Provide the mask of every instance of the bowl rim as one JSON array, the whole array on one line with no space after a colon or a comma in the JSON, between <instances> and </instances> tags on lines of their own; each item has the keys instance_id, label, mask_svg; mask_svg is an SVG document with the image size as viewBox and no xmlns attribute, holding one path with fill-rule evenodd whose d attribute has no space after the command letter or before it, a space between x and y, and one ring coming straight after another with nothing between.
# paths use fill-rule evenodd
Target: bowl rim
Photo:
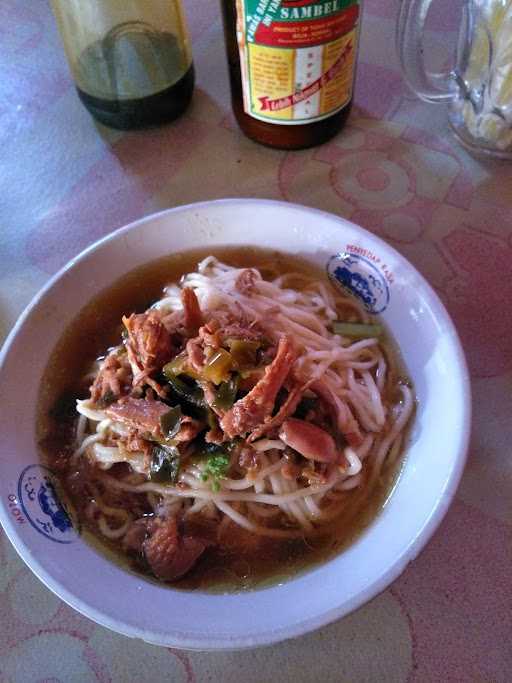
<instances>
[{"instance_id":1,"label":"bowl rim","mask_svg":"<svg viewBox=\"0 0 512 683\"><path fill-rule=\"evenodd\" d=\"M65 588L47 572L16 533L16 528L2 500L0 500L0 522L7 536L24 562L49 589L71 607L100 625L126 636L138 638L151 644L199 651L246 649L269 645L306 634L345 616L357 609L381 593L400 576L410 562L416 558L432 537L445 516L458 488L466 463L471 430L471 393L470 378L464 351L455 326L442 301L423 275L399 252L381 237L343 217L328 211L281 200L233 197L183 204L152 213L114 230L86 247L49 278L24 309L6 338L0 350L0 377L9 352L26 320L60 279L80 262L109 242L117 239L124 234L162 217L221 205L228 207L236 206L265 205L297 210L347 223L392 254L396 261L413 272L436 309L436 317L440 318L458 361L461 397L461 420L456 447L452 457L452 466L441 492L427 520L391 567L361 591L342 604L315 617L304 619L274 630L248 636L240 635L228 638L201 634L190 635L181 632L178 638L170 638L160 631L151 632L124 623L93 607Z\"/></svg>"}]
</instances>

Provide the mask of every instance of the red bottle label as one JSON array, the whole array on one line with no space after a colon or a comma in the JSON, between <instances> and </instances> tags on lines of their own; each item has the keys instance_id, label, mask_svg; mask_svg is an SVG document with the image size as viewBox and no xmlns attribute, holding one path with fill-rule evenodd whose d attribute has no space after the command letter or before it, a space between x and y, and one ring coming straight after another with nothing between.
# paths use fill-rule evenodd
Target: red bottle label
<instances>
[{"instance_id":1,"label":"red bottle label","mask_svg":"<svg viewBox=\"0 0 512 683\"><path fill-rule=\"evenodd\" d=\"M282 124L303 124L323 119L342 109L351 99L356 55L359 6L358 0L329 0L321 2L308 0L237 0L237 30L241 67L245 112L260 120Z\"/></svg>"}]
</instances>

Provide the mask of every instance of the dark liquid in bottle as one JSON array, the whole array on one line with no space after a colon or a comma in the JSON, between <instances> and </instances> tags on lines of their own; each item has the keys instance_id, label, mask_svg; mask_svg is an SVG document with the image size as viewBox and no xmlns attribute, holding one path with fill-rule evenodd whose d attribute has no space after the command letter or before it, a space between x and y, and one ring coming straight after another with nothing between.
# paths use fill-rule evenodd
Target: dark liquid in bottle
<instances>
[{"instance_id":1,"label":"dark liquid in bottle","mask_svg":"<svg viewBox=\"0 0 512 683\"><path fill-rule=\"evenodd\" d=\"M80 55L76 68L78 93L83 103L93 116L102 123L113 128L128 129L157 125L175 119L186 109L191 99L195 81L194 68L174 34L154 30L148 25L137 22L130 22L116 27L103 39L92 44Z\"/></svg>"},{"instance_id":2,"label":"dark liquid in bottle","mask_svg":"<svg viewBox=\"0 0 512 683\"><path fill-rule=\"evenodd\" d=\"M285 125L261 121L247 114L244 110L240 59L236 28L236 3L232 0L222 0L222 10L230 79L233 112L242 131L250 138L260 143L274 148L285 149L299 149L311 147L325 142L338 133L345 123L351 110L352 100L342 109L331 116L322 120L302 125Z\"/></svg>"}]
</instances>

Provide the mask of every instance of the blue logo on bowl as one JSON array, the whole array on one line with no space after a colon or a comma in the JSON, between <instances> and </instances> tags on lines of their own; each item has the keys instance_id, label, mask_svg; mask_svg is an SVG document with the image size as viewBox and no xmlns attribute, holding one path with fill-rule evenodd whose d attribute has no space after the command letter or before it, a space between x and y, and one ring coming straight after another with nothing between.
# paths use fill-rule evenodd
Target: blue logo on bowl
<instances>
[{"instance_id":1,"label":"blue logo on bowl","mask_svg":"<svg viewBox=\"0 0 512 683\"><path fill-rule=\"evenodd\" d=\"M35 464L26 467L21 474L18 483L18 497L19 503L28 520L34 529L51 540L60 543L68 544L76 540L77 534L67 511L59 498L54 477L49 469L41 465Z\"/></svg>"},{"instance_id":2,"label":"blue logo on bowl","mask_svg":"<svg viewBox=\"0 0 512 683\"><path fill-rule=\"evenodd\" d=\"M361 300L366 310L372 314L380 314L387 308L390 297L389 286L383 273L368 259L358 254L344 252L332 256L327 263L327 272L332 281L354 295Z\"/></svg>"}]
</instances>

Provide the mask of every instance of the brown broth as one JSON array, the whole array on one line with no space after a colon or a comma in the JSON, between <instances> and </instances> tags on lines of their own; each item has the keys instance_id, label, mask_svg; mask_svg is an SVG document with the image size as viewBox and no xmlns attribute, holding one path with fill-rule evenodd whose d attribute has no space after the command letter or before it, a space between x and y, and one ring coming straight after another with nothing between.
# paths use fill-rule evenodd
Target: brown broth
<instances>
[{"instance_id":1,"label":"brown broth","mask_svg":"<svg viewBox=\"0 0 512 683\"><path fill-rule=\"evenodd\" d=\"M43 460L52 468L58 469L59 453L70 448L75 420L71 418L75 399L88 395L82 379L95 359L104 354L107 348L119 342L122 315L143 311L162 295L163 286L178 281L184 273L196 270L197 265L211 250L197 249L163 257L130 272L98 295L80 311L73 322L65 331L52 354L42 380L38 409L38 439ZM396 484L403 459L399 457L396 465L385 470L370 494L363 488L354 491L347 512L338 517L325 536L304 540L286 540L264 539L255 546L245 544L244 549L223 547L208 549L194 568L183 578L171 585L176 588L208 590L217 592L247 590L282 581L333 557L356 540L382 509ZM271 264L272 270L281 273L298 271L329 283L325 272L300 258L270 250L253 247L216 247L214 255L228 264L240 267L256 266L265 274L265 264ZM84 520L80 520L84 538L112 560L139 573L143 570L123 553L117 543L103 538ZM388 332L384 341L385 353L393 359L398 376L407 379L407 374L397 346ZM61 477L67 500L73 511L77 502ZM54 419L57 404L58 419Z\"/></svg>"}]
</instances>

